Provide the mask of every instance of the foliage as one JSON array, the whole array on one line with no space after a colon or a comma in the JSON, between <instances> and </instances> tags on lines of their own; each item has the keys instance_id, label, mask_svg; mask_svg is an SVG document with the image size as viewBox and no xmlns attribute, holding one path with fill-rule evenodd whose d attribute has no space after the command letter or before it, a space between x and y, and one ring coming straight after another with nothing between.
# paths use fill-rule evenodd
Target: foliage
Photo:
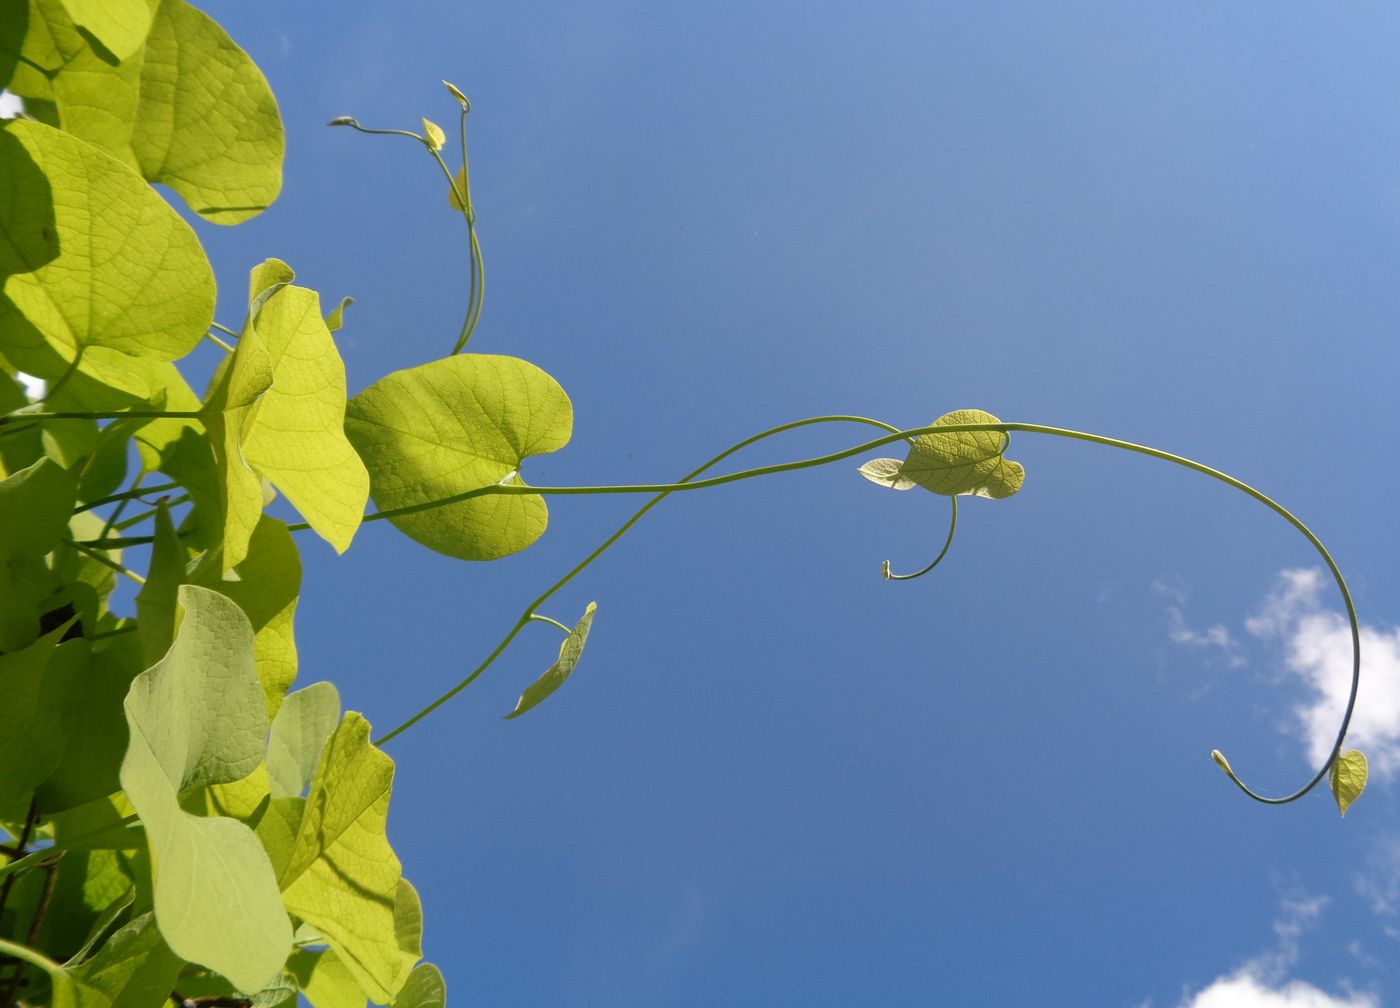
<instances>
[{"instance_id":1,"label":"foliage","mask_svg":"<svg viewBox=\"0 0 1400 1008\"><path fill-rule=\"evenodd\" d=\"M446 1003L443 977L421 957L422 909L384 833L395 767L380 747L471 684L532 621L564 632L558 657L505 717L518 718L555 693L575 669L596 615L592 603L572 628L540 613L540 608L668 495L843 460L899 441L908 457L865 462L865 477L894 490L920 487L951 499L954 519L938 563L954 538L957 496L1008 498L1021 488L1025 470L1005 457L1012 431L1074 438L1178 463L1247 492L1294 525L1328 563L1357 628L1347 586L1321 544L1296 518L1259 492L1199 463L1123 441L959 410L907 431L858 416L799 419L739 442L676 482L624 487L532 487L522 476L529 457L564 448L572 432L572 405L558 382L523 359L464 352L482 308L483 270L466 161L467 98L454 86L462 164L446 163L447 131L425 118L422 132L368 129L346 116L331 124L417 142L442 174L446 206L464 222L470 283L463 326L448 357L387 375L351 398L334 338L348 301L330 311L275 258L251 267L245 318L236 330L214 321L214 275L194 231L152 185L167 185L190 214L234 226L266 209L280 188L283 131L274 97L257 67L209 17L179 0L2 0L0 84L24 98L27 115L0 126L0 692L6 700L0 747L0 825L11 837L0 873L0 1004L109 1006L294 1004L299 993L318 1008L374 1003L428 1008ZM288 693L298 669L293 627L301 573L293 532L312 531L343 553L363 521L387 519L417 543L454 558L489 561L525 549L547 529L546 495L644 493L647 501L615 532L531 604L471 675L379 739L327 682ZM704 473L752 443L809 424L878 427L879 438L823 456L707 477ZM1343 813L1365 785L1365 757L1341 751L1350 704L1331 758L1306 787L1282 799L1255 796L1215 754L1239 787L1264 802L1292 801L1327 775ZM206 339L225 352L201 396L175 363ZM304 521L289 525L267 511L279 495ZM45 383L31 395L20 375Z\"/></svg>"}]
</instances>

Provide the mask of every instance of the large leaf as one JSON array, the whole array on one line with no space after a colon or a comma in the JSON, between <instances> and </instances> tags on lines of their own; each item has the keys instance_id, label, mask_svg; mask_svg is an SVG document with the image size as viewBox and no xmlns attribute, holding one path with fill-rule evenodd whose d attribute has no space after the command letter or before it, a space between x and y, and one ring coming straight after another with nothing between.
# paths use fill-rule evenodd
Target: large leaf
<instances>
[{"instance_id":1,"label":"large leaf","mask_svg":"<svg viewBox=\"0 0 1400 1008\"><path fill-rule=\"evenodd\" d=\"M569 676L577 664L587 641L597 604L590 601L583 616L561 644L558 658L545 673L525 690L519 698L515 707L504 719L513 719L525 713L540 703L558 689Z\"/></svg>"},{"instance_id":2,"label":"large leaf","mask_svg":"<svg viewBox=\"0 0 1400 1008\"><path fill-rule=\"evenodd\" d=\"M457 355L387 376L350 400L346 430L370 471L373 497L381 509L390 510L429 502L507 481L519 482L515 475L528 456L555 451L568 442L572 428L572 407L564 391L550 376L530 363L509 356ZM522 550L542 535L547 523L547 507L539 495L497 495L484 496L391 519L404 533L436 551L462 559L489 560Z\"/></svg>"},{"instance_id":3,"label":"large leaf","mask_svg":"<svg viewBox=\"0 0 1400 1008\"><path fill-rule=\"evenodd\" d=\"M134 171L88 144L36 122L15 120L0 124L0 179L17 170L26 180L32 163L42 171L52 192L15 192L16 199L0 201L0 276L7 276L0 304L0 350L17 367L40 378L58 379L83 348L103 349L124 356L175 360L199 342L213 317L214 283L209 264L193 231ZM53 218L49 233L59 250L55 258L36 248L33 227L46 228L30 200L50 201ZM112 385L108 357L97 380ZM144 382L136 394L150 392Z\"/></svg>"},{"instance_id":4,"label":"large leaf","mask_svg":"<svg viewBox=\"0 0 1400 1008\"><path fill-rule=\"evenodd\" d=\"M1003 457L1009 438L1000 431L963 431L951 433L930 433L912 439L909 455L902 463L892 459L874 459L860 467L861 474L874 483L902 490L918 485L935 493L949 496L968 495L999 499L1011 496L1021 488L1024 480L1024 467ZM933 425L995 424L999 422L995 416L980 410L959 410L944 414Z\"/></svg>"},{"instance_id":5,"label":"large leaf","mask_svg":"<svg viewBox=\"0 0 1400 1008\"><path fill-rule=\"evenodd\" d=\"M321 312L318 294L308 289L282 284L268 293L262 304L257 293L238 350L241 355L255 345L265 354L272 371L272 383L261 400L254 421L243 431L242 452L246 465L278 487L318 533L342 553L347 548L361 521L369 491L369 475L345 436L346 382L344 367Z\"/></svg>"},{"instance_id":6,"label":"large leaf","mask_svg":"<svg viewBox=\"0 0 1400 1008\"><path fill-rule=\"evenodd\" d=\"M262 761L269 725L253 658L253 630L236 603L207 589L186 585L179 590L184 616L171 649L161 661L134 680L125 704L131 739L120 773L121 784L144 823L155 860L154 909L161 932L175 954L221 973L242 990L257 991L276 975L291 948L292 932L266 852L250 829L234 819L193 817L180 807L179 794L189 788L234 781L250 774Z\"/></svg>"},{"instance_id":7,"label":"large leaf","mask_svg":"<svg viewBox=\"0 0 1400 1008\"><path fill-rule=\"evenodd\" d=\"M68 520L75 502L77 483L73 475L49 459L45 458L0 482L0 565L0 651L16 651L38 638L40 601L50 593L49 576L41 560L66 533Z\"/></svg>"},{"instance_id":8,"label":"large leaf","mask_svg":"<svg viewBox=\"0 0 1400 1008\"><path fill-rule=\"evenodd\" d=\"M216 223L234 224L261 213L279 194L285 143L280 115L268 84L255 64L210 17L180 0L31 0L31 29L24 40L23 65L13 87L18 94L53 102L58 126L137 169L146 180L167 185L182 197L193 211Z\"/></svg>"},{"instance_id":9,"label":"large leaf","mask_svg":"<svg viewBox=\"0 0 1400 1008\"><path fill-rule=\"evenodd\" d=\"M384 832L393 776L393 761L369 743L369 725L358 713L348 712L323 749L287 863L279 877L287 910L319 930L372 1001L388 1003L402 986L412 965L401 947L395 916L402 870Z\"/></svg>"}]
</instances>

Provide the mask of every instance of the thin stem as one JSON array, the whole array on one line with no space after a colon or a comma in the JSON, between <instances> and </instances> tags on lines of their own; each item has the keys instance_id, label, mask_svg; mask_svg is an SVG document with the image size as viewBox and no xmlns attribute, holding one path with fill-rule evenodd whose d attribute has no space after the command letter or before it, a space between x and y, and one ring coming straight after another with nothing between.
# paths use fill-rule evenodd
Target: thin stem
<instances>
[{"instance_id":1,"label":"thin stem","mask_svg":"<svg viewBox=\"0 0 1400 1008\"><path fill-rule=\"evenodd\" d=\"M204 337L226 352L231 354L235 352L234 346L217 336L212 332L205 332ZM225 332L231 333L231 331L217 323L211 323L211 325Z\"/></svg>"},{"instance_id":2,"label":"thin stem","mask_svg":"<svg viewBox=\"0 0 1400 1008\"><path fill-rule=\"evenodd\" d=\"M62 539L63 543L86 555L131 580L138 585L144 586L146 582L145 578L108 557L99 549L94 548L83 542L70 539Z\"/></svg>"},{"instance_id":3,"label":"thin stem","mask_svg":"<svg viewBox=\"0 0 1400 1008\"><path fill-rule=\"evenodd\" d=\"M95 508L130 499L139 499L148 494L159 493L180 487L184 484L175 482L144 487L134 486L131 490L113 494L95 501L88 502L74 509L74 513L81 513Z\"/></svg>"},{"instance_id":4,"label":"thin stem","mask_svg":"<svg viewBox=\"0 0 1400 1008\"><path fill-rule=\"evenodd\" d=\"M132 410L128 411L89 412L83 411L37 412L26 413L18 411L0 417L0 425L23 421L40 421L74 419L93 420L139 418L157 418L200 419L204 415L199 411L177 411Z\"/></svg>"},{"instance_id":5,"label":"thin stem","mask_svg":"<svg viewBox=\"0 0 1400 1008\"><path fill-rule=\"evenodd\" d=\"M958 508L956 496L950 496L951 512L949 529L942 548L935 558L924 568L914 573L908 574L895 574L891 572L890 561L884 560L882 568L883 577L887 580L911 580L922 576L933 570L946 556L952 544L957 524Z\"/></svg>"},{"instance_id":6,"label":"thin stem","mask_svg":"<svg viewBox=\"0 0 1400 1008\"><path fill-rule=\"evenodd\" d=\"M139 514L126 519L114 525L119 532L155 517L161 509L157 506ZM165 500L165 506L169 508L186 502L191 499L189 494L183 494Z\"/></svg>"},{"instance_id":7,"label":"thin stem","mask_svg":"<svg viewBox=\"0 0 1400 1008\"><path fill-rule=\"evenodd\" d=\"M737 452L763 439L808 425L831 422L849 422L869 425L895 432L895 436L881 440L880 445L903 435L897 429L885 423L867 418L843 415L833 415L798 420L771 428L732 445L685 476L678 482L661 490L582 560L526 607L504 638L479 666L453 687L395 728L374 741L375 746L382 745L405 731L453 698L484 672L515 638L536 610L599 557L628 531L652 508L678 489L688 489L699 484L690 482L705 471Z\"/></svg>"},{"instance_id":8,"label":"thin stem","mask_svg":"<svg viewBox=\"0 0 1400 1008\"><path fill-rule=\"evenodd\" d=\"M106 835L117 829L123 829L139 821L139 814L133 813L121 819L63 842L59 842L33 852L0 868L0 878L20 873L41 866L45 862ZM135 848L140 844L134 843L125 849Z\"/></svg>"},{"instance_id":9,"label":"thin stem","mask_svg":"<svg viewBox=\"0 0 1400 1008\"><path fill-rule=\"evenodd\" d=\"M554 626L563 631L566 635L572 633L571 629L562 623L549 617L535 613L531 613L528 618L532 620L544 622Z\"/></svg>"}]
</instances>

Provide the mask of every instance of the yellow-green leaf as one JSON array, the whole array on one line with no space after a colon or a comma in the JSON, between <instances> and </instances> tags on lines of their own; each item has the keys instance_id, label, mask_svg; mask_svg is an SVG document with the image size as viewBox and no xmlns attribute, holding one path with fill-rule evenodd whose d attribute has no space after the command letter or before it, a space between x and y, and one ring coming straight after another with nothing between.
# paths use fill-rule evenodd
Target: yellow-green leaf
<instances>
[{"instance_id":1,"label":"yellow-green leaf","mask_svg":"<svg viewBox=\"0 0 1400 1008\"><path fill-rule=\"evenodd\" d=\"M1364 754L1357 750L1349 750L1339 754L1329 770L1329 784L1339 809L1340 815L1344 816L1349 808L1365 789L1368 777L1368 763Z\"/></svg>"},{"instance_id":2,"label":"yellow-green leaf","mask_svg":"<svg viewBox=\"0 0 1400 1008\"><path fill-rule=\"evenodd\" d=\"M446 138L443 128L423 117L422 122L425 137L429 147L433 151L440 151L445 144Z\"/></svg>"},{"instance_id":3,"label":"yellow-green leaf","mask_svg":"<svg viewBox=\"0 0 1400 1008\"><path fill-rule=\"evenodd\" d=\"M403 985L410 968L401 949L395 912L402 869L384 833L393 776L393 761L369 743L369 724L357 713L349 712L324 746L300 820L294 845L279 880L287 910L319 930L373 1002L388 1003Z\"/></svg>"},{"instance_id":4,"label":"yellow-green leaf","mask_svg":"<svg viewBox=\"0 0 1400 1008\"><path fill-rule=\"evenodd\" d=\"M184 614L172 647L162 660L134 679L125 706L131 740L120 770L120 782L144 824L154 859L154 909L160 930L170 948L183 959L211 967L244 991L258 991L275 976L291 949L292 933L267 853L251 829L232 818L192 816L180 807L179 794L189 788L239 780L254 771L262 760L269 725L254 664L252 627L235 602L205 588L181 586L179 598Z\"/></svg>"},{"instance_id":5,"label":"yellow-green leaf","mask_svg":"<svg viewBox=\"0 0 1400 1008\"><path fill-rule=\"evenodd\" d=\"M968 495L999 499L1011 496L1021 488L1024 480L1023 466L1002 457L1009 439L1004 433L995 430L924 434L914 439L908 456L896 473L888 474L886 465L877 465L875 473L884 478L876 478L862 466L862 473L875 481L899 488L901 481L911 481L935 493L946 495ZM958 410L946 414L935 421L935 425L995 424L999 422L995 416L980 410ZM876 463L886 463L890 460L876 460Z\"/></svg>"},{"instance_id":6,"label":"yellow-green leaf","mask_svg":"<svg viewBox=\"0 0 1400 1008\"><path fill-rule=\"evenodd\" d=\"M119 60L125 60L141 48L151 25L154 5L146 0L63 0L63 5L74 23L85 29L100 42L103 47Z\"/></svg>"},{"instance_id":7,"label":"yellow-green leaf","mask_svg":"<svg viewBox=\"0 0 1400 1008\"><path fill-rule=\"evenodd\" d=\"M572 408L566 393L550 376L532 364L512 357L470 354L454 356L389 375L351 399L345 430L371 472L371 492L379 507L386 510L423 504L506 481L519 484L518 471L528 456L555 451L568 442L572 428ZM547 508L541 496L497 493L390 519L400 530L431 549L461 559L490 560L524 549L542 534L547 524Z\"/></svg>"},{"instance_id":8,"label":"yellow-green leaf","mask_svg":"<svg viewBox=\"0 0 1400 1008\"><path fill-rule=\"evenodd\" d=\"M590 602L586 608L583 616L561 644L558 658L546 672L522 693L515 707L504 719L516 718L536 706L558 689L569 676L577 664L587 640L596 609L596 603Z\"/></svg>"}]
</instances>

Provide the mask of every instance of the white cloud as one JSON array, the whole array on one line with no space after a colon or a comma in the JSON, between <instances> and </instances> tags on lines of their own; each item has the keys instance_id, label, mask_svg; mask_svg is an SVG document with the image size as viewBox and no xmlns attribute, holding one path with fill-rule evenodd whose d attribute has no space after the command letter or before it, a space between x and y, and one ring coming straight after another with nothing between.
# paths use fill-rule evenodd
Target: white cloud
<instances>
[{"instance_id":1,"label":"white cloud","mask_svg":"<svg viewBox=\"0 0 1400 1008\"><path fill-rule=\"evenodd\" d=\"M1306 929L1317 919L1328 902L1326 897L1288 898L1283 900L1280 915L1272 927L1279 940L1276 948L1247 962L1232 974L1220 977L1200 991L1183 999L1179 1008L1378 1008L1379 1001L1370 995L1351 991L1334 995L1306 981L1286 978L1287 971L1297 963L1300 938Z\"/></svg>"},{"instance_id":2,"label":"white cloud","mask_svg":"<svg viewBox=\"0 0 1400 1008\"><path fill-rule=\"evenodd\" d=\"M1184 613L1187 597L1184 591L1157 581L1152 586L1156 592L1173 600L1167 608L1169 640L1180 646L1202 649L1216 649L1232 668L1244 666L1246 662L1240 653L1239 643L1223 624L1217 624L1201 630L1194 629L1187 623Z\"/></svg>"},{"instance_id":3,"label":"white cloud","mask_svg":"<svg viewBox=\"0 0 1400 1008\"><path fill-rule=\"evenodd\" d=\"M1291 979L1276 987L1252 971L1252 967L1247 965L1235 974L1219 979L1181 1004L1182 1008L1377 1008L1379 1001L1365 994L1332 995L1304 981Z\"/></svg>"},{"instance_id":4,"label":"white cloud","mask_svg":"<svg viewBox=\"0 0 1400 1008\"><path fill-rule=\"evenodd\" d=\"M1321 569L1282 571L1276 587L1257 614L1246 622L1246 629L1255 636L1283 643L1286 666L1301 678L1312 695L1295 709L1299 726L1314 762L1320 764L1330 754L1350 689L1352 670L1352 645L1347 621L1341 613L1323 607L1323 598L1331 583ZM1366 752L1372 771L1390 777L1400 768L1400 628L1361 625L1362 668L1361 683L1347 743Z\"/></svg>"}]
</instances>

